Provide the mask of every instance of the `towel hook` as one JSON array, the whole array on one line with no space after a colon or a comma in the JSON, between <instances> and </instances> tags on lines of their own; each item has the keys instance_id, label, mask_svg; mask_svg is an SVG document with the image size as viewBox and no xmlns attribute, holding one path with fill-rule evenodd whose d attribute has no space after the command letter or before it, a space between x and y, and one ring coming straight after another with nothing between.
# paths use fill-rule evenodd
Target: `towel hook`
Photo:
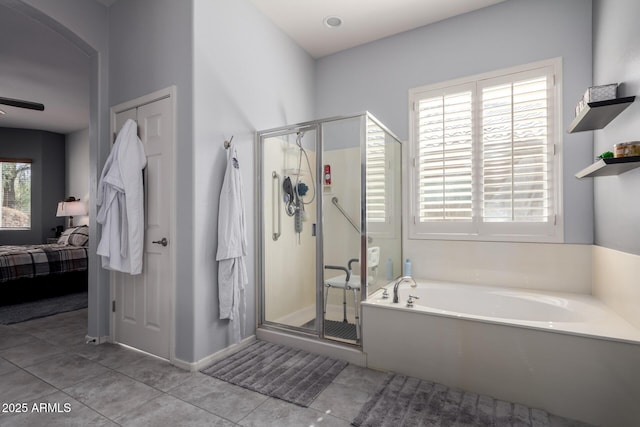
<instances>
[{"instance_id":1,"label":"towel hook","mask_svg":"<svg viewBox=\"0 0 640 427\"><path fill-rule=\"evenodd\" d=\"M224 148L226 149L230 148L232 140L233 140L233 134L229 140L225 140L224 143Z\"/></svg>"}]
</instances>

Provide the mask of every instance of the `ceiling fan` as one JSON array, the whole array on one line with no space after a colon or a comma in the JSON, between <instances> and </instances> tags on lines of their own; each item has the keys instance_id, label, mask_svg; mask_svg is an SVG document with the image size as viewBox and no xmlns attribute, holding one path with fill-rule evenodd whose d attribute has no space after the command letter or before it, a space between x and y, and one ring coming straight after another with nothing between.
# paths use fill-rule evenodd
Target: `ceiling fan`
<instances>
[{"instance_id":1,"label":"ceiling fan","mask_svg":"<svg viewBox=\"0 0 640 427\"><path fill-rule=\"evenodd\" d=\"M34 102L16 99L10 98L0 97L0 104L15 107L28 109L40 111L43 111L45 108L43 104Z\"/></svg>"}]
</instances>

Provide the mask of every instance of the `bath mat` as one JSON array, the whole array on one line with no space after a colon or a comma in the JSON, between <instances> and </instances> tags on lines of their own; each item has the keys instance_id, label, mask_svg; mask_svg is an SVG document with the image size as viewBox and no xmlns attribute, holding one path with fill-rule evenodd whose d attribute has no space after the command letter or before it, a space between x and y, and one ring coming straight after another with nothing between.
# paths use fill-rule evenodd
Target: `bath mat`
<instances>
[{"instance_id":1,"label":"bath mat","mask_svg":"<svg viewBox=\"0 0 640 427\"><path fill-rule=\"evenodd\" d=\"M340 321L329 320L325 320L325 335L331 337L335 337L350 340L356 341L357 339L356 328L355 324L348 323ZM301 327L314 329L315 325L315 319L312 319Z\"/></svg>"},{"instance_id":2,"label":"bath mat","mask_svg":"<svg viewBox=\"0 0 640 427\"><path fill-rule=\"evenodd\" d=\"M488 426L505 427L515 425L538 427L550 426L549 414L543 410L530 408L523 405L502 401L486 396L449 388L443 385L406 376L390 374L379 390L365 404L352 423L353 427L369 426L384 427L448 425L455 426Z\"/></svg>"},{"instance_id":3,"label":"bath mat","mask_svg":"<svg viewBox=\"0 0 640 427\"><path fill-rule=\"evenodd\" d=\"M265 395L278 398L307 408L313 401L333 380L347 364L346 362L263 341L256 341L250 345L202 370L201 372L213 377Z\"/></svg>"},{"instance_id":4,"label":"bath mat","mask_svg":"<svg viewBox=\"0 0 640 427\"><path fill-rule=\"evenodd\" d=\"M86 308L88 304L88 296L87 291L73 294L39 300L0 307L0 324L7 325L24 322L30 320L76 310Z\"/></svg>"}]
</instances>

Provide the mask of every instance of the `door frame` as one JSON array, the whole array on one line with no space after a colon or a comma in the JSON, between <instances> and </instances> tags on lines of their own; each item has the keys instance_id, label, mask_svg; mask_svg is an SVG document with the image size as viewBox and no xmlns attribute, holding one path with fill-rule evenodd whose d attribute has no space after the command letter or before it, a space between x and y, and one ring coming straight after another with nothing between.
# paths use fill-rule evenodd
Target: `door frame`
<instances>
[{"instance_id":1,"label":"door frame","mask_svg":"<svg viewBox=\"0 0 640 427\"><path fill-rule=\"evenodd\" d=\"M177 87L174 85L114 106L110 107L110 141L111 145L115 142L116 128L116 114L164 99L169 98L172 111L173 131L171 146L169 150L171 170L169 179L170 227L169 240L172 243L168 246L170 263L172 272L169 278L168 296L170 300L169 327L169 361L174 362L176 358L175 351L175 308L176 276L176 253L175 249L177 222L176 193L176 143L177 139L176 104ZM116 297L115 274L109 271L110 296L109 315L109 323L110 327L109 342L114 343L116 318L111 306Z\"/></svg>"}]
</instances>

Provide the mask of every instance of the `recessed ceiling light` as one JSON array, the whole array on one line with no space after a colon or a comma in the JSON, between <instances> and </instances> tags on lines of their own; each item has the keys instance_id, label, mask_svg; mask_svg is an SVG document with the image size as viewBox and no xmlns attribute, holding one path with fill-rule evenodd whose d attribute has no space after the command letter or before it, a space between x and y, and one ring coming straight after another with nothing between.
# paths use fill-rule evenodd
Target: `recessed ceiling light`
<instances>
[{"instance_id":1,"label":"recessed ceiling light","mask_svg":"<svg viewBox=\"0 0 640 427\"><path fill-rule=\"evenodd\" d=\"M327 27L332 28L336 28L342 25L342 21L343 22L341 18L337 16L329 16L324 19L324 23Z\"/></svg>"}]
</instances>

